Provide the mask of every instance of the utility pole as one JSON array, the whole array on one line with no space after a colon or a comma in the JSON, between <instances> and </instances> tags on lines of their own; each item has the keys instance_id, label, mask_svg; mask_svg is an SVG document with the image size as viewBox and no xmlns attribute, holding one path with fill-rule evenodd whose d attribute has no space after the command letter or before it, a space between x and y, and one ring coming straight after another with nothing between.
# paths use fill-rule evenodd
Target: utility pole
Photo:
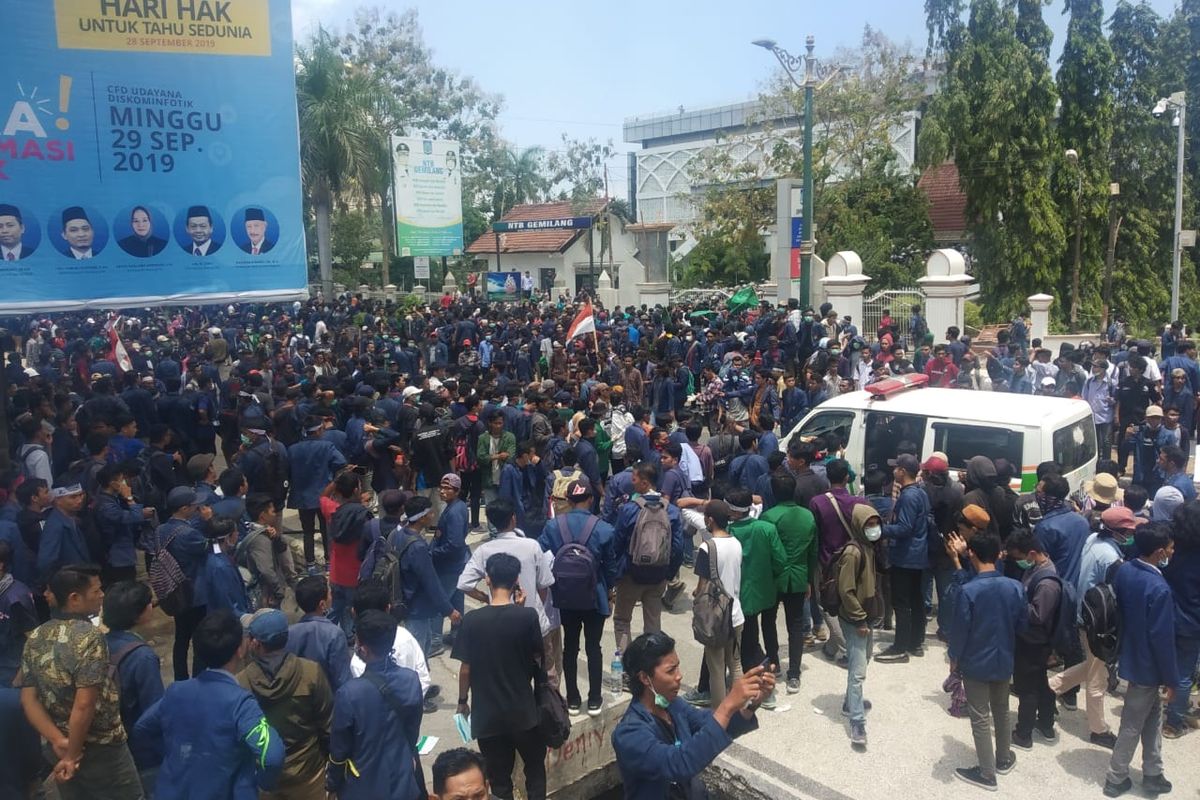
<instances>
[{"instance_id":1,"label":"utility pole","mask_svg":"<svg viewBox=\"0 0 1200 800\"><path fill-rule=\"evenodd\" d=\"M811 305L811 266L814 247L813 235L813 114L814 92L817 80L814 55L815 37L810 34L806 39L804 95L803 172L803 192L802 203L803 211L799 294L801 308ZM777 235L791 235L781 231Z\"/></svg>"},{"instance_id":2,"label":"utility pole","mask_svg":"<svg viewBox=\"0 0 1200 800\"><path fill-rule=\"evenodd\" d=\"M1117 202L1120 192L1120 183L1110 183L1109 192L1110 199L1109 206L1109 226L1103 292L1103 315L1101 329L1106 332L1109 326L1112 309L1112 284L1115 261L1115 251L1123 218L1119 216L1119 211Z\"/></svg>"}]
</instances>

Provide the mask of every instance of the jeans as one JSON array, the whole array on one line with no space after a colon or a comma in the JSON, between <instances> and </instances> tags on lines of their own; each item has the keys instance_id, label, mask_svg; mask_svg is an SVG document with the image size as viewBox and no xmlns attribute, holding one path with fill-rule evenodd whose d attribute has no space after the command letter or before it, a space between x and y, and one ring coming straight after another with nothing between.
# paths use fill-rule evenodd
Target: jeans
<instances>
[{"instance_id":1,"label":"jeans","mask_svg":"<svg viewBox=\"0 0 1200 800\"><path fill-rule=\"evenodd\" d=\"M1158 686L1144 686L1128 684L1116 743L1111 758L1106 781L1117 784L1128 778L1130 762L1140 740L1142 747L1142 764L1143 778L1161 775L1163 771L1162 756L1162 728L1163 708Z\"/></svg>"},{"instance_id":2,"label":"jeans","mask_svg":"<svg viewBox=\"0 0 1200 800\"><path fill-rule=\"evenodd\" d=\"M932 574L934 584L936 588L937 604L937 630L948 635L951 618L951 607L946 601L947 594L952 584L953 572L951 568L934 567L925 574Z\"/></svg>"},{"instance_id":3,"label":"jeans","mask_svg":"<svg viewBox=\"0 0 1200 800\"><path fill-rule=\"evenodd\" d=\"M173 649L173 663L174 679L178 681L187 680L189 676L187 665L188 652L195 629L206 614L207 606L199 606L188 609L174 617L175 627ZM197 673L207 666L200 664L193 652L192 674Z\"/></svg>"},{"instance_id":4,"label":"jeans","mask_svg":"<svg viewBox=\"0 0 1200 800\"><path fill-rule=\"evenodd\" d=\"M465 603L465 596L463 592L457 589L458 580L462 572L462 565L454 569L438 569L437 573L439 581L445 594L453 608L461 614L464 613ZM443 636L446 617L439 617L434 632L434 637L439 639Z\"/></svg>"},{"instance_id":5,"label":"jeans","mask_svg":"<svg viewBox=\"0 0 1200 800\"><path fill-rule=\"evenodd\" d=\"M787 679L799 679L804 645L804 621L810 617L807 596L803 593L785 593L779 596L784 608L785 624L788 640L788 664Z\"/></svg>"},{"instance_id":6,"label":"jeans","mask_svg":"<svg viewBox=\"0 0 1200 800\"><path fill-rule=\"evenodd\" d=\"M1200 654L1200 637L1176 636L1176 657L1179 682L1176 686L1175 698L1167 709L1167 723L1177 728L1185 728L1184 715L1188 710L1190 703L1189 699L1192 681Z\"/></svg>"},{"instance_id":7,"label":"jeans","mask_svg":"<svg viewBox=\"0 0 1200 800\"><path fill-rule=\"evenodd\" d=\"M1057 699L1047 683L1047 662L1051 649L1049 645L1031 644L1017 639L1014 662L1013 686L1018 697L1016 731L1023 737L1030 737L1035 726L1041 731L1053 730Z\"/></svg>"},{"instance_id":8,"label":"jeans","mask_svg":"<svg viewBox=\"0 0 1200 800\"><path fill-rule=\"evenodd\" d=\"M351 612L355 594L355 587L349 587L331 583L332 603L330 613L330 618L334 623L339 625L349 640L354 636L354 618Z\"/></svg>"},{"instance_id":9,"label":"jeans","mask_svg":"<svg viewBox=\"0 0 1200 800\"><path fill-rule=\"evenodd\" d=\"M922 570L898 567L893 567L890 574L896 618L895 623L895 636L893 648L911 652L923 646L925 637L925 624L924 607L921 592L921 582Z\"/></svg>"},{"instance_id":10,"label":"jeans","mask_svg":"<svg viewBox=\"0 0 1200 800\"><path fill-rule=\"evenodd\" d=\"M432 646L434 631L438 626L441 618L437 617L429 618L409 618L404 620L404 626L417 642L427 660Z\"/></svg>"},{"instance_id":11,"label":"jeans","mask_svg":"<svg viewBox=\"0 0 1200 800\"><path fill-rule=\"evenodd\" d=\"M126 742L111 744L88 743L80 762L78 770L74 778L68 782L56 783L61 800L140 800L143 796L141 781Z\"/></svg>"},{"instance_id":12,"label":"jeans","mask_svg":"<svg viewBox=\"0 0 1200 800\"><path fill-rule=\"evenodd\" d=\"M516 753L520 753L524 764L526 800L546 800L546 747L537 728L521 732L480 738L477 743L485 762L485 771L493 796L502 800L510 800L514 797L512 776Z\"/></svg>"},{"instance_id":13,"label":"jeans","mask_svg":"<svg viewBox=\"0 0 1200 800\"><path fill-rule=\"evenodd\" d=\"M581 630L583 635L589 685L587 699L589 704L602 703L603 677L603 665L602 636L606 617L597 611L576 611L560 609L561 626L563 639L563 672L566 682L566 698L569 703L580 703L581 697L578 685L578 658Z\"/></svg>"},{"instance_id":14,"label":"jeans","mask_svg":"<svg viewBox=\"0 0 1200 800\"><path fill-rule=\"evenodd\" d=\"M844 701L852 723L865 723L865 711L863 697L863 685L870 656L873 636L869 629L865 636L860 634L856 623L840 619L838 623L845 640L848 663L847 686Z\"/></svg>"},{"instance_id":15,"label":"jeans","mask_svg":"<svg viewBox=\"0 0 1200 800\"><path fill-rule=\"evenodd\" d=\"M1111 451L1112 447L1110 437L1112 422L1106 423L1096 423L1095 425L1097 444L1097 451L1101 460L1107 459L1111 458Z\"/></svg>"},{"instance_id":16,"label":"jeans","mask_svg":"<svg viewBox=\"0 0 1200 800\"><path fill-rule=\"evenodd\" d=\"M1079 634L1085 658L1083 662L1067 668L1051 677L1048 682L1050 689L1060 695L1084 685L1086 696L1086 710L1090 734L1106 734L1110 729L1105 719L1104 699L1107 688L1108 670L1103 660L1092 655L1087 643L1086 631L1080 629Z\"/></svg>"},{"instance_id":17,"label":"jeans","mask_svg":"<svg viewBox=\"0 0 1200 800\"><path fill-rule=\"evenodd\" d=\"M304 538L304 553L307 566L315 565L315 536L319 525L322 547L326 562L328 562L330 552L328 542L326 522L324 516L319 513L319 509L299 509L298 513Z\"/></svg>"},{"instance_id":18,"label":"jeans","mask_svg":"<svg viewBox=\"0 0 1200 800\"><path fill-rule=\"evenodd\" d=\"M1009 681L979 681L964 676L963 680L973 737L981 774L986 778L995 778L997 760L1008 761L1012 759L1011 744L1011 731L1009 725ZM993 750L993 717L995 745Z\"/></svg>"}]
</instances>

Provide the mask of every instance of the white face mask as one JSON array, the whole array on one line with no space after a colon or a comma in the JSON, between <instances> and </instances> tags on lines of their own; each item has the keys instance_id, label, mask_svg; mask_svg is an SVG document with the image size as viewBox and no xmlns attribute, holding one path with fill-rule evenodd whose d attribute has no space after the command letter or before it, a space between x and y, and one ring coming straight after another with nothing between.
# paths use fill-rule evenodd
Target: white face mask
<instances>
[{"instance_id":1,"label":"white face mask","mask_svg":"<svg viewBox=\"0 0 1200 800\"><path fill-rule=\"evenodd\" d=\"M875 525L864 528L864 537L870 542L878 541L882 535L882 530L881 526Z\"/></svg>"}]
</instances>

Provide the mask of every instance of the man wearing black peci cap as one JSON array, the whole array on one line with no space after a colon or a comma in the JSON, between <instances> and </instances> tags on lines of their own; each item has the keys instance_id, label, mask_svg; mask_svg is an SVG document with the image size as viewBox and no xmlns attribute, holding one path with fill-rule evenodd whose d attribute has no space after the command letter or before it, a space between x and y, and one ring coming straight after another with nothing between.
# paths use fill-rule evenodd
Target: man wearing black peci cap
<instances>
[{"instance_id":1,"label":"man wearing black peci cap","mask_svg":"<svg viewBox=\"0 0 1200 800\"><path fill-rule=\"evenodd\" d=\"M192 242L184 248L190 251L193 256L200 257L210 255L218 251L220 244L212 238L213 232L213 225L210 210L205 206L196 205L188 208L186 220L186 230Z\"/></svg>"},{"instance_id":2,"label":"man wearing black peci cap","mask_svg":"<svg viewBox=\"0 0 1200 800\"><path fill-rule=\"evenodd\" d=\"M25 231L25 227L20 210L15 206L10 204L0 204L0 261L16 261L27 257L33 254L34 249L25 245L22 240Z\"/></svg>"},{"instance_id":3,"label":"man wearing black peci cap","mask_svg":"<svg viewBox=\"0 0 1200 800\"><path fill-rule=\"evenodd\" d=\"M245 252L252 255L256 255L267 252L272 249L274 242L267 240L266 236L268 227L263 209L251 207L245 210L245 230L248 240L247 244L241 247Z\"/></svg>"},{"instance_id":4,"label":"man wearing black peci cap","mask_svg":"<svg viewBox=\"0 0 1200 800\"><path fill-rule=\"evenodd\" d=\"M93 257L94 228L84 209L77 206L66 208L62 213L62 236L69 246L68 255L76 260L86 260Z\"/></svg>"}]
</instances>

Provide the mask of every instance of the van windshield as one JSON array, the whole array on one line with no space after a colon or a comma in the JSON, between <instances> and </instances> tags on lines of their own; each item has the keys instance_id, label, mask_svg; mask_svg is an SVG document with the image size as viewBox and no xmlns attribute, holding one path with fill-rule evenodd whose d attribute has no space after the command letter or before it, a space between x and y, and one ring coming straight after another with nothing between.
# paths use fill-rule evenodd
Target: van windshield
<instances>
[{"instance_id":1,"label":"van windshield","mask_svg":"<svg viewBox=\"0 0 1200 800\"><path fill-rule=\"evenodd\" d=\"M1095 429L1092 418L1089 416L1068 424L1054 432L1052 441L1054 461L1058 464L1064 474L1083 468L1097 457L1097 445Z\"/></svg>"}]
</instances>

